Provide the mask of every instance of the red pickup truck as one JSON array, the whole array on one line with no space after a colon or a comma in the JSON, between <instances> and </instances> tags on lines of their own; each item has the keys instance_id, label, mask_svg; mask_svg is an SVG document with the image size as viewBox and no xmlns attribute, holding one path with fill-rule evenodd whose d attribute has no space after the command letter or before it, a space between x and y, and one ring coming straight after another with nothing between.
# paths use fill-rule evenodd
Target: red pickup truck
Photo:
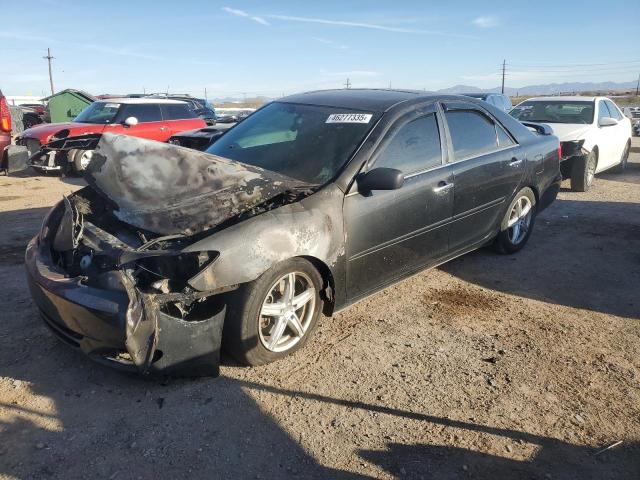
<instances>
[{"instance_id":1,"label":"red pickup truck","mask_svg":"<svg viewBox=\"0 0 640 480\"><path fill-rule=\"evenodd\" d=\"M6 168L7 159L5 153L6 148L11 144L11 117L6 99L0 90L0 171Z\"/></svg>"},{"instance_id":2,"label":"red pickup truck","mask_svg":"<svg viewBox=\"0 0 640 480\"><path fill-rule=\"evenodd\" d=\"M38 157L41 147L53 140L82 135L108 132L127 135L165 142L176 133L206 126L205 122L194 114L185 102L165 99L129 98L112 98L92 103L70 123L42 124L28 129L17 139L17 143L28 148L31 166L40 171L72 169L76 171L82 171L90 160L91 152L81 150L71 155L58 156L46 155Z\"/></svg>"}]
</instances>

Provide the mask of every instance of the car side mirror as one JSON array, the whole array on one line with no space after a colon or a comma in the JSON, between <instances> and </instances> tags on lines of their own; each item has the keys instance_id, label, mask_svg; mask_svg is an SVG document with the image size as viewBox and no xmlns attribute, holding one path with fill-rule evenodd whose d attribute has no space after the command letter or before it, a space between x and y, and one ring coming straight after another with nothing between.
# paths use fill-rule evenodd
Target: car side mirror
<instances>
[{"instance_id":1,"label":"car side mirror","mask_svg":"<svg viewBox=\"0 0 640 480\"><path fill-rule=\"evenodd\" d=\"M358 180L358 189L363 192L368 192L376 190L395 190L401 188L404 182L404 174L399 170L391 168L379 167L380 168L375 168L363 174Z\"/></svg>"},{"instance_id":2,"label":"car side mirror","mask_svg":"<svg viewBox=\"0 0 640 480\"><path fill-rule=\"evenodd\" d=\"M132 116L125 118L124 124L129 127L137 125L139 123L137 118Z\"/></svg>"},{"instance_id":3,"label":"car side mirror","mask_svg":"<svg viewBox=\"0 0 640 480\"><path fill-rule=\"evenodd\" d=\"M600 117L598 121L598 126L602 127L611 126L617 125L618 121L615 119L611 117Z\"/></svg>"}]
</instances>

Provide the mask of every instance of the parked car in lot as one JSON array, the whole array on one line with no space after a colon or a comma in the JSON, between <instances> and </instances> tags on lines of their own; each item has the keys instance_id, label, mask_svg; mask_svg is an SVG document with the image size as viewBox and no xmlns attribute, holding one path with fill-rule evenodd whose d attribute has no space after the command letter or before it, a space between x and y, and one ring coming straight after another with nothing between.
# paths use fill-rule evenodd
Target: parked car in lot
<instances>
[{"instance_id":1,"label":"parked car in lot","mask_svg":"<svg viewBox=\"0 0 640 480\"><path fill-rule=\"evenodd\" d=\"M30 103L26 104L21 104L18 106L28 108L34 111L39 115L42 117L45 117L47 113L47 110L45 105L38 103Z\"/></svg>"},{"instance_id":2,"label":"parked car in lot","mask_svg":"<svg viewBox=\"0 0 640 480\"><path fill-rule=\"evenodd\" d=\"M593 182L595 174L616 167L618 171L624 171L627 165L631 144L631 123L611 100L605 97L560 96L531 98L519 104L510 112L513 117L522 121L547 124L560 139L562 148L562 159L561 168L564 178L570 178L572 191L587 191Z\"/></svg>"},{"instance_id":3,"label":"parked car in lot","mask_svg":"<svg viewBox=\"0 0 640 480\"><path fill-rule=\"evenodd\" d=\"M480 99L506 112L510 111L512 107L512 103L510 97L504 94L491 92L489 93L474 93L462 94L469 97Z\"/></svg>"},{"instance_id":4,"label":"parked car in lot","mask_svg":"<svg viewBox=\"0 0 640 480\"><path fill-rule=\"evenodd\" d=\"M108 133L102 135L85 175L89 186L65 198L48 213L40 233L27 245L26 264L31 294L47 325L67 343L108 364L150 373L217 374L221 346L241 361L252 366L274 361L302 347L309 339L322 311L329 315L397 281L490 243L501 253L515 253L524 247L532 232L537 214L553 201L559 189L559 142L555 136L536 134L491 104L460 96L427 95L421 92L347 89L294 95L266 105L223 135L204 152Z\"/></svg>"},{"instance_id":5,"label":"parked car in lot","mask_svg":"<svg viewBox=\"0 0 640 480\"><path fill-rule=\"evenodd\" d=\"M121 134L165 142L175 133L206 126L205 122L194 114L185 102L165 99L131 98L116 98L93 102L75 118L72 123L44 124L26 130L18 139L18 143L28 148L31 166L38 171L69 169L79 172L85 169L92 156L91 150L80 149L64 150L53 152L46 148L47 144L52 141L84 135L105 132Z\"/></svg>"},{"instance_id":6,"label":"parked car in lot","mask_svg":"<svg viewBox=\"0 0 640 480\"><path fill-rule=\"evenodd\" d=\"M186 94L152 94L146 97L149 98L163 98L182 101L186 103L189 107L198 117L203 119L208 125L215 125L217 116L214 108L205 98L199 98Z\"/></svg>"},{"instance_id":7,"label":"parked car in lot","mask_svg":"<svg viewBox=\"0 0 640 480\"><path fill-rule=\"evenodd\" d=\"M207 149L210 145L236 124L234 123L222 123L200 129L190 130L178 133L172 136L167 142L171 144L203 151Z\"/></svg>"},{"instance_id":8,"label":"parked car in lot","mask_svg":"<svg viewBox=\"0 0 640 480\"><path fill-rule=\"evenodd\" d=\"M640 107L625 107L623 110L623 114L628 118L629 118L632 125L633 135L640 136Z\"/></svg>"},{"instance_id":9,"label":"parked car in lot","mask_svg":"<svg viewBox=\"0 0 640 480\"><path fill-rule=\"evenodd\" d=\"M0 89L0 171L3 171L7 169L7 160L6 150L11 144L11 137L12 125L11 116L7 100Z\"/></svg>"}]
</instances>

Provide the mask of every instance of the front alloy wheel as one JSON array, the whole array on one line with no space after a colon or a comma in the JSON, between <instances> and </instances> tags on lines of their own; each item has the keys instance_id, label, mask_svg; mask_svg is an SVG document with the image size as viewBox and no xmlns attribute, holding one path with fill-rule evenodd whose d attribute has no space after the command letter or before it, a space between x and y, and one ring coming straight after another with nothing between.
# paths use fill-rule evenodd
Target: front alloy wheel
<instances>
[{"instance_id":1,"label":"front alloy wheel","mask_svg":"<svg viewBox=\"0 0 640 480\"><path fill-rule=\"evenodd\" d=\"M292 353L303 346L311 335L323 308L323 301L320 296L323 286L323 280L314 265L305 259L296 257L280 263L261 275L258 279L243 285L230 295L223 333L223 345L225 350L241 362L250 365L260 365L269 363Z\"/></svg>"},{"instance_id":2,"label":"front alloy wheel","mask_svg":"<svg viewBox=\"0 0 640 480\"><path fill-rule=\"evenodd\" d=\"M259 331L260 341L265 348L273 352L283 352L289 350L302 339L310 326L315 312L315 306L317 293L310 278L302 272L293 272L285 275L275 282L264 300L260 314Z\"/></svg>"}]
</instances>

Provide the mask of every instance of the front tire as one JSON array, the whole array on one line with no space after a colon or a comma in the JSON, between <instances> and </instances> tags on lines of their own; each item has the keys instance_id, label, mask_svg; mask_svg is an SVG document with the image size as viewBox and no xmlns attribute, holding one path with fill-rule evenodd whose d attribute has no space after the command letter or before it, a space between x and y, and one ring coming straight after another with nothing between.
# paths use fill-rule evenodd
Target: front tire
<instances>
[{"instance_id":1,"label":"front tire","mask_svg":"<svg viewBox=\"0 0 640 480\"><path fill-rule=\"evenodd\" d=\"M73 172L77 175L82 175L91 160L93 154L93 150L87 150L77 149L73 154L72 165L73 163Z\"/></svg>"},{"instance_id":2,"label":"front tire","mask_svg":"<svg viewBox=\"0 0 640 480\"><path fill-rule=\"evenodd\" d=\"M574 158L571 170L570 180L571 186L571 190L577 192L586 192L591 186L593 182L597 165L597 154L594 148L588 155Z\"/></svg>"},{"instance_id":3,"label":"front tire","mask_svg":"<svg viewBox=\"0 0 640 480\"><path fill-rule=\"evenodd\" d=\"M255 280L241 286L230 298L223 334L223 348L240 362L252 366L267 364L290 354L304 346L313 332L324 303L319 295L323 285L322 277L311 263L301 258L292 258L273 267Z\"/></svg>"},{"instance_id":4,"label":"front tire","mask_svg":"<svg viewBox=\"0 0 640 480\"><path fill-rule=\"evenodd\" d=\"M507 210L501 224L500 231L495 240L494 245L497 252L503 254L509 254L516 253L524 247L528 240L534 226L536 213L536 199L533 191L529 188L525 187L517 193Z\"/></svg>"}]
</instances>

